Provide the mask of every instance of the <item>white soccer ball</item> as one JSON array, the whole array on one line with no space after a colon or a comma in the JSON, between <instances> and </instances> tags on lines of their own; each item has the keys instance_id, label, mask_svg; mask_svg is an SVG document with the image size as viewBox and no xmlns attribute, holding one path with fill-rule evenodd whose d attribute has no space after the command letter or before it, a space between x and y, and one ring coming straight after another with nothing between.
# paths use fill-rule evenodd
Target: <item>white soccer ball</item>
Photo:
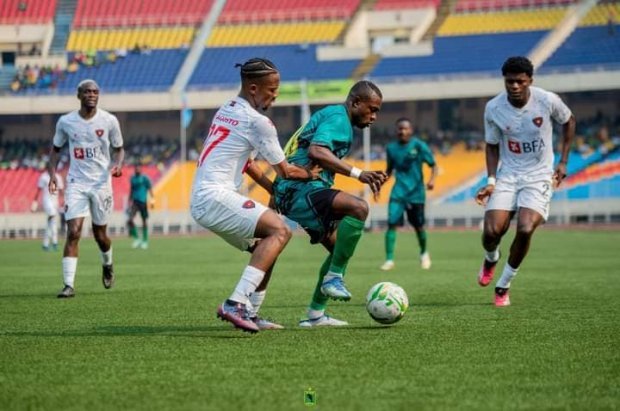
<instances>
[{"instance_id":1,"label":"white soccer ball","mask_svg":"<svg viewBox=\"0 0 620 411\"><path fill-rule=\"evenodd\" d=\"M409 306L409 301L406 293L401 287L394 283L390 282L380 282L371 287L367 295L366 302L366 307L369 314L374 320L382 324L393 324L397 322L403 317Z\"/></svg>"}]
</instances>

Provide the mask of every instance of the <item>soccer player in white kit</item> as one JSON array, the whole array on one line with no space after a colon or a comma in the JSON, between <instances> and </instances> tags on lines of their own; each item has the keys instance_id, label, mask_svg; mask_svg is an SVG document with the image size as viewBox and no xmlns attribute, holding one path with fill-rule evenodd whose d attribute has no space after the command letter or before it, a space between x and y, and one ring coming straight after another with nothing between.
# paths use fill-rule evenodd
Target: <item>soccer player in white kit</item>
<instances>
[{"instance_id":1,"label":"soccer player in white kit","mask_svg":"<svg viewBox=\"0 0 620 411\"><path fill-rule=\"evenodd\" d=\"M113 200L110 174L114 177L120 177L122 173L122 164L124 156L123 140L118 120L115 116L104 110L98 108L99 88L95 80L84 80L77 86L77 96L80 101L80 109L61 116L57 123L50 156L49 171L50 177L49 190L53 195L59 188L56 172L60 149L69 142L70 167L68 172L65 195L65 218L67 222L67 237L63 253L62 266L64 287L58 295L59 298L74 297L74 283L78 259L78 245L81 235L84 218L91 214L93 234L101 252L102 264L102 283L107 290L114 285L114 278L111 241L107 234L108 219L113 209ZM110 145L114 154L114 162L110 157Z\"/></svg>"},{"instance_id":2,"label":"soccer player in white kit","mask_svg":"<svg viewBox=\"0 0 620 411\"><path fill-rule=\"evenodd\" d=\"M39 195L41 195L41 205L47 217L46 229L42 246L43 250L48 251L52 250L56 251L58 247L58 223L57 218L59 214L59 192L64 190L63 178L57 174L57 193L51 194L49 190L49 185L50 177L48 172L44 171L40 176L37 182L37 190L31 206L31 212L37 211L39 203Z\"/></svg>"},{"instance_id":3,"label":"soccer player in white kit","mask_svg":"<svg viewBox=\"0 0 620 411\"><path fill-rule=\"evenodd\" d=\"M276 260L290 239L292 232L279 215L269 208L238 193L245 172L267 191L272 193L272 183L252 161L258 153L273 167L278 175L284 178L304 180L317 178L319 172L288 164L279 143L275 127L269 118L262 114L272 105L278 94L280 75L274 64L267 59L253 58L241 65L241 90L238 95L220 108L215 115L198 161L198 168L193 184L191 199L191 215L200 225L210 230L238 249L251 252L252 256L231 296L218 307L216 316L247 332L256 332L262 329L280 329L281 325L262 319L258 315L258 311L265 297L266 287Z\"/></svg>"},{"instance_id":4,"label":"soccer player in white kit","mask_svg":"<svg viewBox=\"0 0 620 411\"><path fill-rule=\"evenodd\" d=\"M499 307L510 305L509 290L511 283L528 251L532 236L537 227L547 219L553 190L566 176L566 168L571 142L575 133L575 119L570 110L557 95L536 87L532 87L533 65L526 57L509 57L501 67L506 91L501 93L487 103L484 114L486 147L487 185L478 191L475 201L486 206L482 243L486 252L484 261L478 275L478 283L484 287L492 281L495 267L500 257L498 249L501 238L508 231L512 216L517 215L516 235L511 245L509 257L495 288L495 305ZM562 125L562 139L560 159L554 171L554 158L552 136L552 121ZM498 165L501 158L501 166L498 173Z\"/></svg>"}]
</instances>

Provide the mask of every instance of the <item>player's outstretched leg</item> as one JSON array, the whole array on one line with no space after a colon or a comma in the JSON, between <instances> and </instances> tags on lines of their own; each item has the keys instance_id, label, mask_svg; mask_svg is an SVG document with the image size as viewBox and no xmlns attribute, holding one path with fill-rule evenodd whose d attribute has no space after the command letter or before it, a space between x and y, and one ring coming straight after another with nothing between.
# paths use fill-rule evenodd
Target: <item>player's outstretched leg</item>
<instances>
[{"instance_id":1,"label":"player's outstretched leg","mask_svg":"<svg viewBox=\"0 0 620 411\"><path fill-rule=\"evenodd\" d=\"M332 261L328 271L323 280L321 288L322 293L331 298L338 300L349 301L351 298L351 294L346 287L343 280L346 266L353 254L363 232L364 226L364 221L351 216L346 216L340 223L337 230L336 239L332 256Z\"/></svg>"},{"instance_id":2,"label":"player's outstretched leg","mask_svg":"<svg viewBox=\"0 0 620 411\"><path fill-rule=\"evenodd\" d=\"M338 320L325 314L325 310L328 302L328 297L321 292L324 277L328 271L332 261L332 253L326 259L322 265L319 273L319 277L315 288L311 303L308 309L307 318L299 322L299 327L331 326L340 326L347 325L349 324L345 321Z\"/></svg>"}]
</instances>

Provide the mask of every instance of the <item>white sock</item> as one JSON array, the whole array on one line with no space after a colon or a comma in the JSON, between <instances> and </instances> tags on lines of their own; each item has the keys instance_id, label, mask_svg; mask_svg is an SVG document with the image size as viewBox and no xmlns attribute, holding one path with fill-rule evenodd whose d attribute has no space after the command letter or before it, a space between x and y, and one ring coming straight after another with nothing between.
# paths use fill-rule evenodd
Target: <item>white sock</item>
<instances>
[{"instance_id":1,"label":"white sock","mask_svg":"<svg viewBox=\"0 0 620 411\"><path fill-rule=\"evenodd\" d=\"M317 319L323 316L324 314L324 310L315 310L311 308L308 308L307 314L309 319Z\"/></svg>"},{"instance_id":2,"label":"white sock","mask_svg":"<svg viewBox=\"0 0 620 411\"><path fill-rule=\"evenodd\" d=\"M48 247L50 243L50 240L52 236L52 227L54 222L54 218L48 218L44 237L43 241L43 245L44 247Z\"/></svg>"},{"instance_id":3,"label":"white sock","mask_svg":"<svg viewBox=\"0 0 620 411\"><path fill-rule=\"evenodd\" d=\"M498 248L490 252L485 250L485 256L486 260L490 262L494 262L498 261L500 257Z\"/></svg>"},{"instance_id":4,"label":"white sock","mask_svg":"<svg viewBox=\"0 0 620 411\"><path fill-rule=\"evenodd\" d=\"M56 220L56 216L51 219L51 240L53 245L57 245L58 243L58 225Z\"/></svg>"},{"instance_id":5,"label":"white sock","mask_svg":"<svg viewBox=\"0 0 620 411\"><path fill-rule=\"evenodd\" d=\"M517 269L512 268L507 262L503 270L502 274L500 278L497 282L496 287L505 288L509 288L512 280L516 275L518 271L518 267Z\"/></svg>"},{"instance_id":6,"label":"white sock","mask_svg":"<svg viewBox=\"0 0 620 411\"><path fill-rule=\"evenodd\" d=\"M262 291L255 291L249 296L249 300L252 307L250 310L250 317L256 317L261 306L265 298L266 293L266 289Z\"/></svg>"},{"instance_id":7,"label":"white sock","mask_svg":"<svg viewBox=\"0 0 620 411\"><path fill-rule=\"evenodd\" d=\"M328 271L324 277L323 282L323 284L328 281L336 277L338 277L342 278L344 274L340 273L336 273L332 271Z\"/></svg>"},{"instance_id":8,"label":"white sock","mask_svg":"<svg viewBox=\"0 0 620 411\"><path fill-rule=\"evenodd\" d=\"M105 265L110 265L113 263L112 258L113 254L112 253L112 247L110 247L110 249L106 252L100 252L101 254L102 264Z\"/></svg>"},{"instance_id":9,"label":"white sock","mask_svg":"<svg viewBox=\"0 0 620 411\"><path fill-rule=\"evenodd\" d=\"M64 284L74 288L74 281L76 273L78 258L76 257L63 257L62 261L63 277Z\"/></svg>"},{"instance_id":10,"label":"white sock","mask_svg":"<svg viewBox=\"0 0 620 411\"><path fill-rule=\"evenodd\" d=\"M249 297L256 289L264 277L265 272L249 265L246 266L238 283L230 298L229 299L233 301L248 305L250 301Z\"/></svg>"}]
</instances>

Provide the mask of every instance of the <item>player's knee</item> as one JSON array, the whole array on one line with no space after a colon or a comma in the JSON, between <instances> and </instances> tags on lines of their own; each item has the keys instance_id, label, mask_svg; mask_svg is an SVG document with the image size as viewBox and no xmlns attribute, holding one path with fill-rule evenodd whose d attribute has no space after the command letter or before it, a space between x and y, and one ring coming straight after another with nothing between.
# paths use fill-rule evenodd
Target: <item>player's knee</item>
<instances>
[{"instance_id":1,"label":"player's knee","mask_svg":"<svg viewBox=\"0 0 620 411\"><path fill-rule=\"evenodd\" d=\"M520 235L531 236L535 230L536 227L534 223L529 221L527 222L519 222L517 225L516 231L518 235Z\"/></svg>"},{"instance_id":2,"label":"player's knee","mask_svg":"<svg viewBox=\"0 0 620 411\"><path fill-rule=\"evenodd\" d=\"M503 231L501 226L494 224L485 224L483 233L484 235L484 239L487 240L495 240L499 239L503 235Z\"/></svg>"},{"instance_id":3,"label":"player's knee","mask_svg":"<svg viewBox=\"0 0 620 411\"><path fill-rule=\"evenodd\" d=\"M277 238L278 242L283 245L285 245L288 243L292 236L292 231L287 225L283 223L274 230L274 237Z\"/></svg>"},{"instance_id":4,"label":"player's knee","mask_svg":"<svg viewBox=\"0 0 620 411\"><path fill-rule=\"evenodd\" d=\"M71 226L70 225L67 229L67 240L70 242L78 242L81 236L81 231L79 227Z\"/></svg>"},{"instance_id":5,"label":"player's knee","mask_svg":"<svg viewBox=\"0 0 620 411\"><path fill-rule=\"evenodd\" d=\"M360 200L356 201L355 205L352 210L352 216L360 220L365 221L368 216L369 212L369 207L367 202L363 200Z\"/></svg>"}]
</instances>

